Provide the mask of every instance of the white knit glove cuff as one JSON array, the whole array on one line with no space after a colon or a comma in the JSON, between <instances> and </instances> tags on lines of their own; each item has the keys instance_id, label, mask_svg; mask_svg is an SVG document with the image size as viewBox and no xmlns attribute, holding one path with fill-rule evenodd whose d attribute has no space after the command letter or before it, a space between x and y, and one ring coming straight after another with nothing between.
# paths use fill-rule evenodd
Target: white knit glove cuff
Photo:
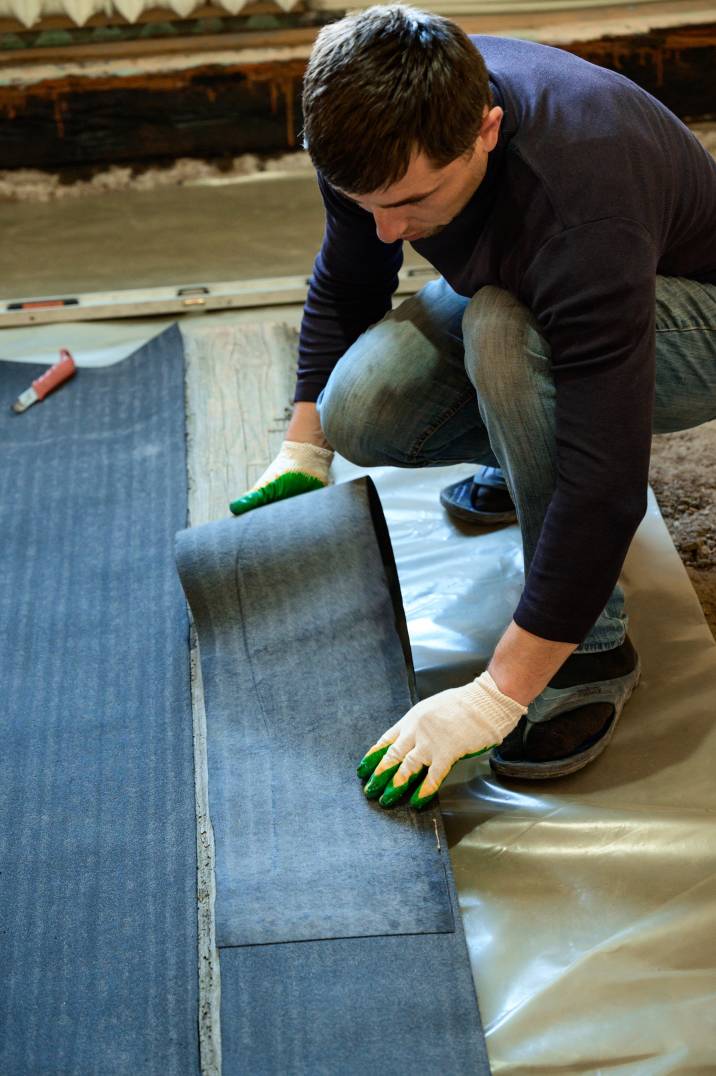
<instances>
[{"instance_id":1,"label":"white knit glove cuff","mask_svg":"<svg viewBox=\"0 0 716 1076\"><path fill-rule=\"evenodd\" d=\"M310 475L316 478L327 486L330 480L329 473L334 454L333 450L320 447L307 442L287 441L283 442L278 455L251 488L251 491L258 490L280 476L292 472L298 472Z\"/></svg>"},{"instance_id":2,"label":"white knit glove cuff","mask_svg":"<svg viewBox=\"0 0 716 1076\"><path fill-rule=\"evenodd\" d=\"M434 793L457 760L470 755L474 755L500 743L517 724L527 708L501 692L488 672L484 672L476 680L459 688L449 689L419 702L390 729L380 739L370 750L369 754L387 744L391 744L375 770L376 776L397 763L403 761L393 780L397 786L424 766L429 768L420 795Z\"/></svg>"},{"instance_id":3,"label":"white knit glove cuff","mask_svg":"<svg viewBox=\"0 0 716 1076\"><path fill-rule=\"evenodd\" d=\"M498 688L489 672L485 671L473 681L459 690L465 702L474 707L479 713L480 725L494 733L494 743L500 743L515 727L520 719L527 711L527 707L505 695Z\"/></svg>"}]
</instances>

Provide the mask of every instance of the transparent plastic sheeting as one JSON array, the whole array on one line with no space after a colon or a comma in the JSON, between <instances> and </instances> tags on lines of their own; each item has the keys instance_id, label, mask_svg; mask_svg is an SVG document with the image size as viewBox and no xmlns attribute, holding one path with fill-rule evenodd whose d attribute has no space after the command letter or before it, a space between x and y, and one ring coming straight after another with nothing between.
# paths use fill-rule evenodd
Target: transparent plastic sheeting
<instances>
[{"instance_id":1,"label":"transparent plastic sheeting","mask_svg":"<svg viewBox=\"0 0 716 1076\"><path fill-rule=\"evenodd\" d=\"M475 528L449 522L438 500L441 487L471 473L470 466L405 470L390 468L361 469L338 457L332 469L337 482L369 472L377 484L396 556L403 600L407 616L419 695L425 697L450 686L462 685L482 672L519 599L523 583L523 562L519 529L516 525L498 530L481 529L479 542L475 541Z\"/></svg>"},{"instance_id":2,"label":"transparent plastic sheeting","mask_svg":"<svg viewBox=\"0 0 716 1076\"><path fill-rule=\"evenodd\" d=\"M642 657L644 675L605 754L583 772L556 782L504 783L492 775L485 760L465 760L453 769L441 799L492 1068L495 1074L613 1073L652 1076L716 1072L716 874L715 869L716 645L651 494L648 512L629 553L623 574L630 616L630 634ZM437 501L440 488L471 470L460 467L413 471L373 469L393 541L414 653L423 692L468 679L483 667L516 602L521 586L521 549L516 526L491 532L454 526ZM338 481L362 472L340 460L335 468Z\"/></svg>"},{"instance_id":3,"label":"transparent plastic sheeting","mask_svg":"<svg viewBox=\"0 0 716 1076\"><path fill-rule=\"evenodd\" d=\"M716 649L697 600L651 495L648 513L632 545L623 575L631 619L630 634L641 654L644 675L604 756L575 776L546 783L501 783L481 758L458 763L445 783L441 801L493 1073L515 1076L607 1073L611 1076L697 1076L716 1072L716 783ZM439 506L439 489L471 471L470 466L423 470L373 469L394 546L420 688L424 694L469 679L483 668L516 603L522 584L521 544L516 526L490 531L453 525ZM70 347L80 365L104 364L122 358L170 322L136 320L111 323L78 323L2 331L4 358L56 361L58 345ZM365 472L337 458L334 475L341 481Z\"/></svg>"}]
</instances>

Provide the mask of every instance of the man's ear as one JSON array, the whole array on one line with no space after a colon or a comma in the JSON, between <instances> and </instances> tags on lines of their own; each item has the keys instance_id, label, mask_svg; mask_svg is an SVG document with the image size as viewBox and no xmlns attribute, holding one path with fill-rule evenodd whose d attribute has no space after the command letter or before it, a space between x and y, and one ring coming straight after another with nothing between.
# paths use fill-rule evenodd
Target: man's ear
<instances>
[{"instance_id":1,"label":"man's ear","mask_svg":"<svg viewBox=\"0 0 716 1076\"><path fill-rule=\"evenodd\" d=\"M488 111L486 107L483 117L483 122L478 136L485 150L489 152L494 148L498 140L501 122L503 115L503 109L499 106L495 106Z\"/></svg>"}]
</instances>

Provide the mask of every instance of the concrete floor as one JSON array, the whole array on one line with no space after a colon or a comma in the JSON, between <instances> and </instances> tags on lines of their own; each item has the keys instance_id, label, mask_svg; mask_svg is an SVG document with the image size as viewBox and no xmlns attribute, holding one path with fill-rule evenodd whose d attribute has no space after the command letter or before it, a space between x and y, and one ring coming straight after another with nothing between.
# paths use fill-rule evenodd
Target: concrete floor
<instances>
[{"instance_id":1,"label":"concrete floor","mask_svg":"<svg viewBox=\"0 0 716 1076\"><path fill-rule=\"evenodd\" d=\"M70 202L0 204L0 225L6 238L0 256L3 297L62 294L239 279L308 273L322 235L322 210L314 177L280 177L269 180L220 187L208 186L110 193Z\"/></svg>"},{"instance_id":2,"label":"concrete floor","mask_svg":"<svg viewBox=\"0 0 716 1076\"><path fill-rule=\"evenodd\" d=\"M5 238L0 253L0 300L185 284L243 280L264 277L308 275L321 242L323 227L323 208L313 171L305 174L265 173L219 185L211 183L143 191L125 190L77 199L46 202L0 202L0 228ZM425 264L406 244L405 265Z\"/></svg>"}]
</instances>

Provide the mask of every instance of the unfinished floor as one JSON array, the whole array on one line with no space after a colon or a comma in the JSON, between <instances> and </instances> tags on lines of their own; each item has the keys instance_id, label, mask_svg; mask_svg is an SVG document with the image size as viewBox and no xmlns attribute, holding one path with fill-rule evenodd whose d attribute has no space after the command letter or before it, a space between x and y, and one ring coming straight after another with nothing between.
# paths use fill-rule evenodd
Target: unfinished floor
<instances>
[{"instance_id":1,"label":"unfinished floor","mask_svg":"<svg viewBox=\"0 0 716 1076\"><path fill-rule=\"evenodd\" d=\"M502 781L491 775L484 759L461 761L447 780L441 800L493 1071L511 1076L612 1071L639 1076L708 1071L713 1027L713 908L713 700L716 689L716 649L653 501L629 555L624 574L633 638L644 663L644 677L604 757L580 774L539 787ZM439 506L438 490L459 468L407 472L384 468L374 470L397 558L418 672L465 678L464 660L483 665L520 589L520 540L517 526L479 533L452 525ZM226 502L266 464L282 434L299 310L287 308L184 320L190 441L196 447L199 429L214 442L208 457L192 465L191 520L226 516ZM157 321L132 325L136 340L118 343L117 327L97 323L6 331L5 340L19 358L67 342L83 363L116 360L162 328ZM211 830L198 781L197 837L200 856L200 904L204 1072L218 1074L217 1026L213 1021L219 991L211 962ZM335 480L349 480L359 469L337 459ZM202 777L201 736L196 736L196 773Z\"/></svg>"}]
</instances>

